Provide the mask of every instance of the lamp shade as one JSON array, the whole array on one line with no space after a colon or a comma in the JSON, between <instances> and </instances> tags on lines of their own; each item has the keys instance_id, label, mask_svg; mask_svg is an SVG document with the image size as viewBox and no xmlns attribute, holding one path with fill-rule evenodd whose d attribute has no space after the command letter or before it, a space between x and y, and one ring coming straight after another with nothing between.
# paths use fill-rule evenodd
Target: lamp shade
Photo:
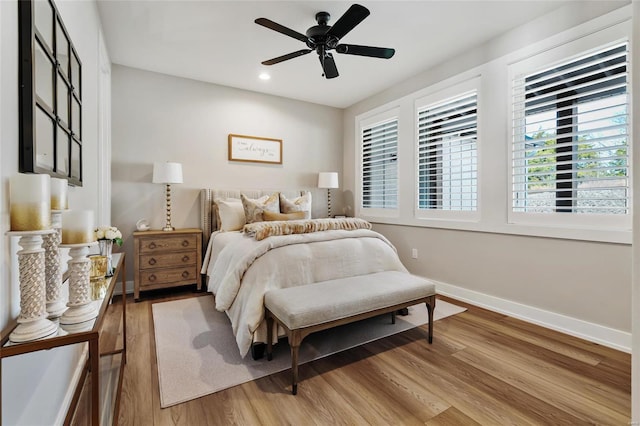
<instances>
[{"instance_id":1,"label":"lamp shade","mask_svg":"<svg viewBox=\"0 0 640 426\"><path fill-rule=\"evenodd\" d=\"M174 184L183 183L182 167L181 163L169 162L155 162L153 169L153 176L152 183L170 184Z\"/></svg>"},{"instance_id":2,"label":"lamp shade","mask_svg":"<svg viewBox=\"0 0 640 426\"><path fill-rule=\"evenodd\" d=\"M338 172L320 172L318 176L318 188L339 188L338 177Z\"/></svg>"}]
</instances>

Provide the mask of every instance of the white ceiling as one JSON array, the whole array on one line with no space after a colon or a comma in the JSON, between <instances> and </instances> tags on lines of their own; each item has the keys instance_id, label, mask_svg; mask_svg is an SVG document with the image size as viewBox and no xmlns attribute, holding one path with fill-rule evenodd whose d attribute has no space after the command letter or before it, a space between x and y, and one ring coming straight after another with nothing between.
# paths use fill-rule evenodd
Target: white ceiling
<instances>
[{"instance_id":1,"label":"white ceiling","mask_svg":"<svg viewBox=\"0 0 640 426\"><path fill-rule=\"evenodd\" d=\"M567 0L469 1L427 1L365 1L359 2L371 11L371 15L341 39L344 43L396 48L396 55L388 60L333 53L340 76L330 80L324 79L318 58L314 52L273 66L262 66L262 61L305 48L302 42L255 24L255 18L264 17L302 33L315 24L315 14L321 10L331 13L331 26L353 2L327 1L99 1L98 6L112 62L136 68L336 107L345 108L511 29L567 4ZM267 81L259 80L257 75L266 70L272 77Z\"/></svg>"}]
</instances>

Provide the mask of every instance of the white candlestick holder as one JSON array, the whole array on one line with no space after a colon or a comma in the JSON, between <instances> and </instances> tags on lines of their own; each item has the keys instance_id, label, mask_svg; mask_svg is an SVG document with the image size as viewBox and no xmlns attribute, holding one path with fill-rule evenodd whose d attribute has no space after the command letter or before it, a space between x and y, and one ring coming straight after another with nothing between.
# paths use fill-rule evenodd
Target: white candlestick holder
<instances>
[{"instance_id":1,"label":"white candlestick holder","mask_svg":"<svg viewBox=\"0 0 640 426\"><path fill-rule=\"evenodd\" d=\"M52 227L55 232L48 234L43 237L43 243L45 251L46 294L46 309L48 313L48 318L54 320L60 317L66 309L66 305L62 299L61 291L62 281L62 271L60 261L60 255L59 246L61 242L61 210L51 210L51 217Z\"/></svg>"},{"instance_id":2,"label":"white candlestick holder","mask_svg":"<svg viewBox=\"0 0 640 426\"><path fill-rule=\"evenodd\" d=\"M58 326L47 318L46 301L45 250L43 246L43 236L53 233L55 230L39 230L35 231L7 231L7 235L20 237L18 244L23 248L18 251L20 294L20 313L17 320L18 324L9 337L11 342L20 343L41 339L57 333Z\"/></svg>"},{"instance_id":3,"label":"white candlestick holder","mask_svg":"<svg viewBox=\"0 0 640 426\"><path fill-rule=\"evenodd\" d=\"M60 318L60 326L67 331L77 331L91 328L89 321L94 319L98 316L98 311L92 299L91 294L90 276L91 262L87 256L89 253L89 247L98 244L95 242L90 243L66 244L60 244L60 247L71 249L69 254L71 258L68 262L69 268L69 299L67 305L68 309L64 312Z\"/></svg>"}]
</instances>

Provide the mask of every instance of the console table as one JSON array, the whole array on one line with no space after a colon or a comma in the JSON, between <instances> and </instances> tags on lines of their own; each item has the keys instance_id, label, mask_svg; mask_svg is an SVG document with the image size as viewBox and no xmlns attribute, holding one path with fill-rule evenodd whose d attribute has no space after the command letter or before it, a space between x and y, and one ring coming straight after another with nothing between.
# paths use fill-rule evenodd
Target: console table
<instances>
[{"instance_id":1,"label":"console table","mask_svg":"<svg viewBox=\"0 0 640 426\"><path fill-rule=\"evenodd\" d=\"M126 290L124 253L115 253L112 258L115 268L113 276L106 278L106 291L104 297L93 302L99 305L99 312L90 330L70 333L61 330L55 335L39 340L17 344L9 342L9 335L17 325L16 320L4 330L0 336L0 359L37 351L46 350L63 346L88 342L88 358L85 364L83 373L74 393L71 404L66 415L65 424L70 423L77 406L86 378L90 374L90 387L91 425L100 426L100 357L106 357L121 356L120 364L118 372L118 382L112 414L116 418L119 408L119 401L123 374L126 361ZM118 277L120 277L122 286L122 348L100 353L99 345L104 320L108 309L109 309Z\"/></svg>"}]
</instances>

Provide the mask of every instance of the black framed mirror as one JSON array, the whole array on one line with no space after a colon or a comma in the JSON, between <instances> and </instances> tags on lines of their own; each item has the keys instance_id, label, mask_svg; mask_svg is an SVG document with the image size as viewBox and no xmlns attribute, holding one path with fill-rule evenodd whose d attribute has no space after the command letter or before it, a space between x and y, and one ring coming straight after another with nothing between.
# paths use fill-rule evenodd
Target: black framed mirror
<instances>
[{"instance_id":1,"label":"black framed mirror","mask_svg":"<svg viewBox=\"0 0 640 426\"><path fill-rule=\"evenodd\" d=\"M66 178L71 185L82 186L82 99L81 81L82 64L53 0L19 0L18 4L19 20L20 137L19 144L19 171L48 174L54 177Z\"/></svg>"}]
</instances>

